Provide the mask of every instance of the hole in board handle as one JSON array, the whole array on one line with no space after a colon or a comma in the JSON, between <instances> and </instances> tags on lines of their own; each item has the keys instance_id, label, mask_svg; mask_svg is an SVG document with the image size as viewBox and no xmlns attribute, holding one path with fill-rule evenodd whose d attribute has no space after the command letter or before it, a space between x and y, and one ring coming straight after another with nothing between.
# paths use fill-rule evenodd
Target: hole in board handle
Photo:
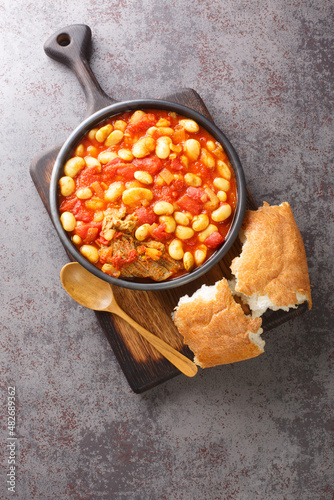
<instances>
[{"instance_id":1,"label":"hole in board handle","mask_svg":"<svg viewBox=\"0 0 334 500\"><path fill-rule=\"evenodd\" d=\"M57 43L62 46L64 47L69 45L71 43L71 39L69 35L65 33L61 34L57 37Z\"/></svg>"}]
</instances>

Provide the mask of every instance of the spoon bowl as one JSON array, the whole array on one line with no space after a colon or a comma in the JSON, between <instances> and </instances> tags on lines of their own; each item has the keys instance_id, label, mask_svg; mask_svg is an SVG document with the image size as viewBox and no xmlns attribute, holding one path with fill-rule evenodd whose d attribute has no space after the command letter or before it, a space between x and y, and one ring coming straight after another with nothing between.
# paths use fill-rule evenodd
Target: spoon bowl
<instances>
[{"instance_id":1,"label":"spoon bowl","mask_svg":"<svg viewBox=\"0 0 334 500\"><path fill-rule=\"evenodd\" d=\"M107 311L115 314L127 321L134 329L152 345L167 359L184 374L192 378L198 371L197 367L192 361L137 323L120 308L116 301L112 290L111 285L92 274L77 262L73 262L65 265L62 269L60 275L61 282L64 288L71 298L81 305L90 309L101 311Z\"/></svg>"},{"instance_id":2,"label":"spoon bowl","mask_svg":"<svg viewBox=\"0 0 334 500\"><path fill-rule=\"evenodd\" d=\"M87 308L99 311L106 310L115 299L111 286L107 282L103 281L88 271L79 264L77 263L69 263L62 268L60 276L63 287L74 300L83 306Z\"/></svg>"}]
</instances>

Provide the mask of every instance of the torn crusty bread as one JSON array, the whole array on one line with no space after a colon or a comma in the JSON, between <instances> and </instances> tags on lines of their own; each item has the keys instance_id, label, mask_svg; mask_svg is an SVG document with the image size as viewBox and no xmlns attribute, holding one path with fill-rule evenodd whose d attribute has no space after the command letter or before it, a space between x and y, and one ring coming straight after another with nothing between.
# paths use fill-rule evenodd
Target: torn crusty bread
<instances>
[{"instance_id":1,"label":"torn crusty bread","mask_svg":"<svg viewBox=\"0 0 334 500\"><path fill-rule=\"evenodd\" d=\"M256 211L247 211L242 226L242 240L243 245L241 255L232 261L231 270L236 278L229 283L233 292L240 296L243 302L248 304L252 312L253 317L260 317L268 308L274 310L282 309L287 311L307 301L310 309L312 304L307 262L303 241L290 207L289 203L285 202L278 206L270 206L266 203Z\"/></svg>"},{"instance_id":2,"label":"torn crusty bread","mask_svg":"<svg viewBox=\"0 0 334 500\"><path fill-rule=\"evenodd\" d=\"M244 360L257 356L263 352L265 343L261 338L261 328L262 321L259 317L269 308L273 310L294 308L306 301L311 309L312 303L306 256L303 241L289 205L286 201L279 206L270 206L266 203L256 211L246 211L241 233L241 238L243 245L241 255L232 261L231 269L236 277L228 283L225 278L210 287L204 285L191 296L181 297L174 313L174 323L184 338L185 342L195 355L194 362L203 368ZM252 316L244 314L243 309L235 300L240 300L249 306Z\"/></svg>"},{"instance_id":3,"label":"torn crusty bread","mask_svg":"<svg viewBox=\"0 0 334 500\"><path fill-rule=\"evenodd\" d=\"M174 315L174 323L184 338L184 341L195 354L194 362L203 368L211 367L222 364L227 364L255 357L264 352L264 342L260 336L262 332L261 325L263 321L259 318L255 319L245 315L240 305L234 301L226 279L224 279L209 287L204 284L192 297L184 296L180 300Z\"/></svg>"}]
</instances>

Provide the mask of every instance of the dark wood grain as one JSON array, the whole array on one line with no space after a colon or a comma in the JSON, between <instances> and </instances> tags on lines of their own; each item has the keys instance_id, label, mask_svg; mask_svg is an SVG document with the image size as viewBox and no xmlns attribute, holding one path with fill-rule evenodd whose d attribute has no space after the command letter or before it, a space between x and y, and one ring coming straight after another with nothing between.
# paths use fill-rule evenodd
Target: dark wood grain
<instances>
[{"instance_id":1,"label":"dark wood grain","mask_svg":"<svg viewBox=\"0 0 334 500\"><path fill-rule=\"evenodd\" d=\"M226 256L209 272L194 282L178 288L155 292L146 292L114 287L114 293L117 301L124 310L144 327L161 338L191 359L193 355L183 343L180 335L172 322L171 315L181 296L191 294L203 284L211 285L223 277L230 278L230 264L232 259L240 253L240 242L236 241ZM106 312L96 312L97 317L125 375L133 391L137 393L143 392L181 373L164 358L129 326L121 319ZM90 69L88 61L90 52L91 32L86 25L74 25L59 30L45 43L45 50L48 55L71 68L77 76L85 92L87 100L87 115L115 101L103 92ZM61 145L57 145L34 160L30 167L30 174L46 209L50 214L48 189L53 166ZM192 89L176 89L168 95L159 97L169 101L187 105L212 120L209 112L200 96ZM268 331L302 312L303 308L278 316L273 313L264 319L264 330ZM247 208L256 209L257 205L248 190Z\"/></svg>"}]
</instances>

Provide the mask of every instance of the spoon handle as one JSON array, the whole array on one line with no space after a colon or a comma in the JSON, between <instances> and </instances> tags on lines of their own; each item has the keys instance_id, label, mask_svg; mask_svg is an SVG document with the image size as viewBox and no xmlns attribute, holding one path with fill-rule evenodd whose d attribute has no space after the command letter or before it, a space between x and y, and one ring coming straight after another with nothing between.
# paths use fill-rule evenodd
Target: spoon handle
<instances>
[{"instance_id":1,"label":"spoon handle","mask_svg":"<svg viewBox=\"0 0 334 500\"><path fill-rule=\"evenodd\" d=\"M112 310L110 307L109 312L112 312L120 317L126 321L141 335L163 355L167 359L185 375L189 377L195 376L198 370L196 365L192 361L159 338L144 328L135 321L129 316L118 306L116 308L113 304Z\"/></svg>"}]
</instances>

